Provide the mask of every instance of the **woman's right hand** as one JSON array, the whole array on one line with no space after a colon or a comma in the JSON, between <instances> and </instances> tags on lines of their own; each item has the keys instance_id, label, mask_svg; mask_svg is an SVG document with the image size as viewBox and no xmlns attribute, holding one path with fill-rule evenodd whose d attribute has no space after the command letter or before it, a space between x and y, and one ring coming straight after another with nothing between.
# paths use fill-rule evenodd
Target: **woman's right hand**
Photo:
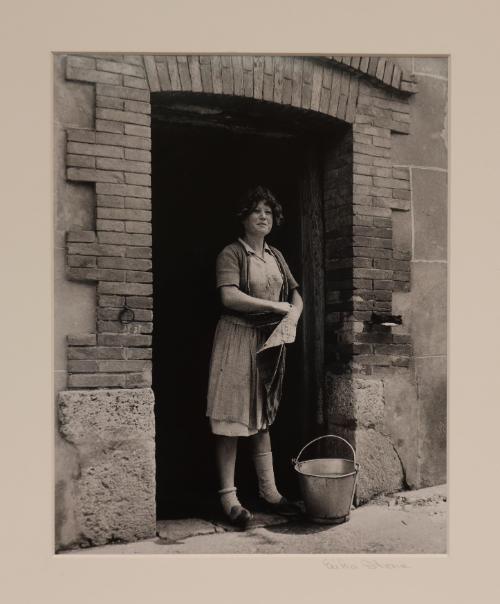
<instances>
[{"instance_id":1,"label":"woman's right hand","mask_svg":"<svg viewBox=\"0 0 500 604\"><path fill-rule=\"evenodd\" d=\"M273 311L279 314L285 315L289 313L292 307L291 303L285 302L276 302L273 307Z\"/></svg>"}]
</instances>

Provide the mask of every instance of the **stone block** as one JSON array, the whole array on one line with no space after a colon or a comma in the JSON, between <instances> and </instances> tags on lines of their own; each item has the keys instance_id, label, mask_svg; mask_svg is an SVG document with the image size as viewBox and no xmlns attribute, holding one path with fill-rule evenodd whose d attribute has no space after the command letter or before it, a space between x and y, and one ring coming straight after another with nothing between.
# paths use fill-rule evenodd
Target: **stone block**
<instances>
[{"instance_id":1,"label":"stone block","mask_svg":"<svg viewBox=\"0 0 500 604\"><path fill-rule=\"evenodd\" d=\"M334 375L328 372L326 376L326 385L327 415L331 423L339 425L361 426L368 427L381 424L384 414L383 391L381 380L366 379L349 376L342 376Z\"/></svg>"},{"instance_id":2,"label":"stone block","mask_svg":"<svg viewBox=\"0 0 500 604\"><path fill-rule=\"evenodd\" d=\"M418 93L410 97L411 116L413 125L410 136L393 134L392 139L392 158L395 165L417 165L431 167L447 168L447 139L448 135L447 116L447 81L426 77L418 77Z\"/></svg>"},{"instance_id":3,"label":"stone block","mask_svg":"<svg viewBox=\"0 0 500 604\"><path fill-rule=\"evenodd\" d=\"M341 426L328 422L328 432L339 436L345 439L354 447L356 460L360 465L355 496L355 505L369 501L373 497L382 493L390 493L400 490L404 485L404 474L401 462L390 438L378 430L370 428L357 428ZM347 457L346 449L348 445L332 441L326 441L322 453L329 457ZM347 458L352 459L352 452Z\"/></svg>"},{"instance_id":4,"label":"stone block","mask_svg":"<svg viewBox=\"0 0 500 604\"><path fill-rule=\"evenodd\" d=\"M162 539L167 540L170 542L177 542L196 535L204 535L216 533L216 526L212 523L202 519L196 518L187 518L185 519L178 519L166 520L158 522L158 536Z\"/></svg>"},{"instance_id":5,"label":"stone block","mask_svg":"<svg viewBox=\"0 0 500 604\"><path fill-rule=\"evenodd\" d=\"M419 260L446 260L447 256L447 173L442 171L422 170L414 168L412 171L413 193L414 239L414 259Z\"/></svg>"},{"instance_id":6,"label":"stone block","mask_svg":"<svg viewBox=\"0 0 500 604\"><path fill-rule=\"evenodd\" d=\"M412 262L412 278L411 301L412 312L411 323L411 331L413 338L415 356L440 355L446 354L447 338L447 267L445 263L420 262Z\"/></svg>"},{"instance_id":7,"label":"stone block","mask_svg":"<svg viewBox=\"0 0 500 604\"><path fill-rule=\"evenodd\" d=\"M408 374L395 374L389 378L383 378L384 390L384 432L389 434L394 447L401 461L404 471L407 486L411 488L418 488L418 438L414 427L418 425L418 408L415 379L409 371Z\"/></svg>"},{"instance_id":8,"label":"stone block","mask_svg":"<svg viewBox=\"0 0 500 604\"><path fill-rule=\"evenodd\" d=\"M73 518L72 534L74 543L97 545L117 540L130 541L154 536L156 523L155 499L154 398L151 389L134 389L130 390L69 391L61 392L58 399L59 421L59 432L65 444L78 454L73 460L74 472L60 485L60 497L56 508L59 514L59 525L65 514ZM72 540L65 536L64 541Z\"/></svg>"},{"instance_id":9,"label":"stone block","mask_svg":"<svg viewBox=\"0 0 500 604\"><path fill-rule=\"evenodd\" d=\"M153 410L154 398L152 390L99 390L90 392L73 390L59 393L59 411L60 433L69 442L83 449L93 449L102 445L106 442L114 442L119 443L138 440L154 440L154 421Z\"/></svg>"},{"instance_id":10,"label":"stone block","mask_svg":"<svg viewBox=\"0 0 500 604\"><path fill-rule=\"evenodd\" d=\"M394 492L400 490L404 485L404 476L400 458L390 438L380 432L373 429L366 429L362 428L355 431L354 440L357 460L360 464L360 468L356 491L356 502L361 503L367 501L377 494Z\"/></svg>"},{"instance_id":11,"label":"stone block","mask_svg":"<svg viewBox=\"0 0 500 604\"><path fill-rule=\"evenodd\" d=\"M446 355L437 357L417 358L415 363L419 413L418 433L419 487L424 487L439 484L446 482L447 440L447 363Z\"/></svg>"}]
</instances>

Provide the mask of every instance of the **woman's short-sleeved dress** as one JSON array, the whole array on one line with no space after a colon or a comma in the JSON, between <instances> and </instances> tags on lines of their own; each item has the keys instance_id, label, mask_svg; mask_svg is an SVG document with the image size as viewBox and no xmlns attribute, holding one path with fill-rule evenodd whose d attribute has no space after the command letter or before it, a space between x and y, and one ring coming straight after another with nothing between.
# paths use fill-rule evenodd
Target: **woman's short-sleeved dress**
<instances>
[{"instance_id":1,"label":"woman's short-sleeved dress","mask_svg":"<svg viewBox=\"0 0 500 604\"><path fill-rule=\"evenodd\" d=\"M256 354L274 327L257 327L243 315L222 314L216 327L210 365L206 415L210 418L212 433L230 436L248 436L269 428L264 411L265 391L257 369ZM283 276L275 257L266 243L264 250L264 258L260 258L247 243L239 239L247 258L249 295L266 300L279 301L283 282ZM234 253L234 246L226 246L218 256L216 264L216 288L228 285L240 287L241 265L241 257ZM283 268L289 291L299 286L285 262Z\"/></svg>"}]
</instances>

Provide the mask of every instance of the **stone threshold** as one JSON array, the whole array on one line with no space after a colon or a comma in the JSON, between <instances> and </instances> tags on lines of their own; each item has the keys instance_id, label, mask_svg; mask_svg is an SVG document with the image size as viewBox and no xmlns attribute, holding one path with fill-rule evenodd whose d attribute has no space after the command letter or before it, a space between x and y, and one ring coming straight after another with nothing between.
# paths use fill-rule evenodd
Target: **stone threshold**
<instances>
[{"instance_id":1,"label":"stone threshold","mask_svg":"<svg viewBox=\"0 0 500 604\"><path fill-rule=\"evenodd\" d=\"M195 517L191 518L178 519L158 520L157 523L156 536L160 539L162 544L173 544L195 536L219 533L238 532L239 529L230 524L222 516L218 516L212 520L209 520ZM292 523L296 518L285 517L277 515L256 512L258 513L253 513L253 519L249 527L250 530L258 528L262 528Z\"/></svg>"}]
</instances>

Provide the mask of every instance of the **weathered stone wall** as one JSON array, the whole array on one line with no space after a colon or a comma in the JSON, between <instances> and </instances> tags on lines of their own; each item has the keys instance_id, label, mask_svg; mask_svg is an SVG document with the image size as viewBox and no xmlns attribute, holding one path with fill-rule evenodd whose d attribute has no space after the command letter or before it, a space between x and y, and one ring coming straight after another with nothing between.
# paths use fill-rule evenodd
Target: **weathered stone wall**
<instances>
[{"instance_id":1,"label":"weathered stone wall","mask_svg":"<svg viewBox=\"0 0 500 604\"><path fill-rule=\"evenodd\" d=\"M66 448L72 450L71 481L57 481L57 496L65 498L65 506L61 505L57 518L56 535L59 547L98 545L113 541L130 541L154 536L156 523L155 488L155 458L154 397L151 389L114 389L116 390L61 391L58 397L59 430Z\"/></svg>"},{"instance_id":2,"label":"weathered stone wall","mask_svg":"<svg viewBox=\"0 0 500 604\"><path fill-rule=\"evenodd\" d=\"M446 427L447 331L446 327L447 295L447 120L448 64L446 58L410 58L399 61L402 66L415 75L419 92L409 99L411 114L411 128L408 136L393 135L392 159L395 165L409 171L412 185L412 208L410 213L397 213L394 219L394 241L411 255L411 291L394 294L394 311L403 314L413 340L414 352L414 370L411 381L401 379L386 385L386 398L395 410L406 397L412 398L415 409L410 413L398 414L388 420L394 430L398 427L408 461L407 475L411 477L410 485L422 487L446 482Z\"/></svg>"}]
</instances>

